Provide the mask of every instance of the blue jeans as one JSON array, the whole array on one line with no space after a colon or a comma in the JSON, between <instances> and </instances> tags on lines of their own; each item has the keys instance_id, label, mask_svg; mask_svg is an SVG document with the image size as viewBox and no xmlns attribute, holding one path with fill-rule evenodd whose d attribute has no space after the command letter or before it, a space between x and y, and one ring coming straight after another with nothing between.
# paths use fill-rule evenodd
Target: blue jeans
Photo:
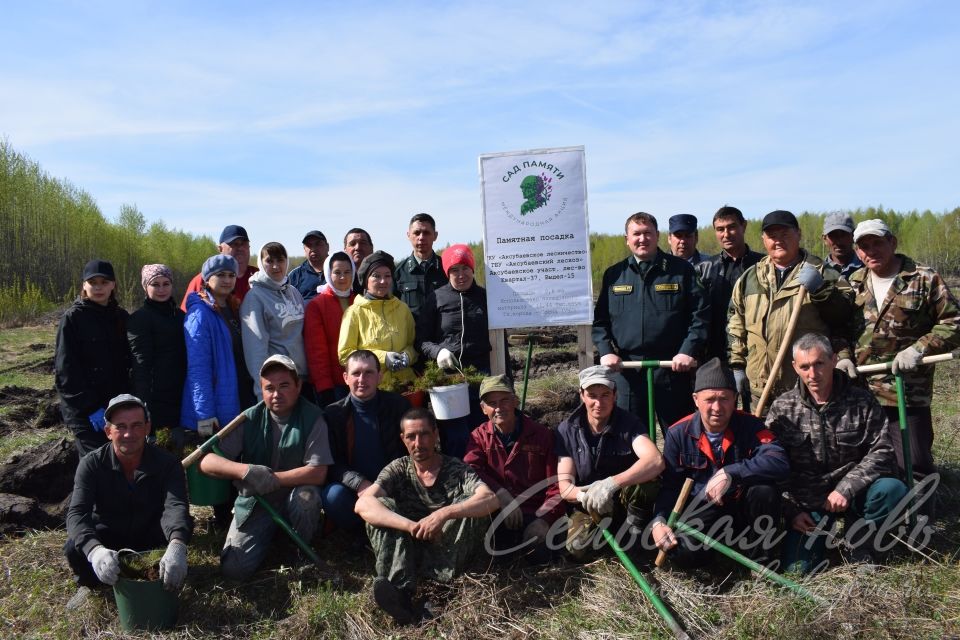
<instances>
[{"instance_id":1,"label":"blue jeans","mask_svg":"<svg viewBox=\"0 0 960 640\"><path fill-rule=\"evenodd\" d=\"M354 512L357 496L356 492L340 483L330 483L321 488L321 497L323 508L327 518L331 520L337 528L347 531L360 531L364 521Z\"/></svg>"}]
</instances>

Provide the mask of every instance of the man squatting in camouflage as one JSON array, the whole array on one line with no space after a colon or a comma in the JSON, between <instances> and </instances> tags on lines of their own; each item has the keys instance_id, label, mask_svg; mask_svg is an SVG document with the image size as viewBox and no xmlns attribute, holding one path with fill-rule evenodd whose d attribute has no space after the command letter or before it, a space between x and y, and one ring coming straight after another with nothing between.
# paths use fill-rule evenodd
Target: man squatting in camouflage
<instances>
[{"instance_id":1,"label":"man squatting in camouflage","mask_svg":"<svg viewBox=\"0 0 960 640\"><path fill-rule=\"evenodd\" d=\"M886 416L872 392L856 386L844 372L835 369L837 358L828 339L820 334L808 333L793 344L793 368L799 378L795 386L774 401L767 415L767 426L774 432L789 457L790 472L783 495L783 514L788 531L783 548L783 567L787 570L812 571L821 564L833 518L846 518L847 543L856 540L853 559L869 559L873 552L882 550L885 519L895 512L908 490L897 477L896 461L888 432ZM866 535L871 524L876 529L872 535Z\"/></svg>"},{"instance_id":2,"label":"man squatting in camouflage","mask_svg":"<svg viewBox=\"0 0 960 640\"><path fill-rule=\"evenodd\" d=\"M469 466L458 459L441 454L437 448L439 436L436 420L428 409L414 408L406 412L401 420L401 437L409 455L395 460L384 468L373 486L357 498L356 511L367 523L366 528L375 556L376 578L373 585L374 598L379 607L391 615L398 624L416 623L423 614L422 607L414 608L413 599L419 577L449 581L482 546L484 535L491 522L488 516L500 507L497 497Z\"/></svg>"},{"instance_id":3,"label":"man squatting in camouflage","mask_svg":"<svg viewBox=\"0 0 960 640\"><path fill-rule=\"evenodd\" d=\"M858 365L893 361L893 373L868 377L867 382L882 406L888 420L892 442L900 468L904 466L894 373L901 372L904 380L912 466L915 477L919 480L936 471L932 455L933 429L930 405L933 387L934 366L919 364L923 357L947 352L960 347L960 307L944 281L934 269L917 263L907 256L896 253L897 239L881 219L861 221L853 234L857 251L867 268L858 270L849 278L856 295L856 302L862 313L856 355ZM933 516L934 499L932 494L919 504L921 512Z\"/></svg>"}]
</instances>

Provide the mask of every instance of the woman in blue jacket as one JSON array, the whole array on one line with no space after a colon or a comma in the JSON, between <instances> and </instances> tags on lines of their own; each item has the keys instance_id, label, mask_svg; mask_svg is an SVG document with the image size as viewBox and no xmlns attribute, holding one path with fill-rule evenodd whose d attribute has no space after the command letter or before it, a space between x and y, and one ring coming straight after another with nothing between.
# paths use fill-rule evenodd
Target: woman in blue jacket
<instances>
[{"instance_id":1,"label":"woman in blue jacket","mask_svg":"<svg viewBox=\"0 0 960 640\"><path fill-rule=\"evenodd\" d=\"M232 294L238 269L236 260L230 256L220 254L210 258L204 263L201 273L204 284L202 291L187 296L187 312L184 324L184 333L187 355L187 370L182 403L181 426L205 439L234 418L245 408L252 405L252 382L246 372L240 335L238 305Z\"/></svg>"}]
</instances>

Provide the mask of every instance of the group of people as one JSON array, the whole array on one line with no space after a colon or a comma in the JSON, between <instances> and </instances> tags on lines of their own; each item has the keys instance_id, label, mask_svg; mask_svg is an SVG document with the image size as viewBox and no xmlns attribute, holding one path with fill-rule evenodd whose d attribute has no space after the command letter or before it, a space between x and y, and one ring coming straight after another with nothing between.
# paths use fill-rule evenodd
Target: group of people
<instances>
[{"instance_id":1,"label":"group of people","mask_svg":"<svg viewBox=\"0 0 960 640\"><path fill-rule=\"evenodd\" d=\"M773 211L761 221L765 256L751 251L743 241L747 223L739 209L725 205L712 220L722 251L712 258L697 252L696 217L681 214L670 219L670 254L660 249L656 217L640 212L627 218L624 237L632 255L604 272L592 329L600 363L579 372L580 405L554 431L522 414L509 376L490 376L485 291L473 281L474 257L464 244L433 253L437 225L427 213L414 215L407 230L413 253L397 264L360 228L346 233L343 250L331 254L324 234L312 230L303 239L306 262L287 274L287 253L280 243L266 243L258 254L259 270L249 265L249 239L241 226L229 225L220 238L220 252L206 261L179 309L172 300L170 269L158 264L143 267L144 306L129 317L115 302L112 266L95 260L85 267L81 298L65 313L57 338L57 385L65 418L83 455L68 518L67 558L82 588L116 580L116 549L169 546L160 567L166 585L176 589L186 574L186 547L192 530L183 475L176 458L143 441L152 428L169 427L183 441L208 438L242 412L243 421L198 462L203 474L234 481L237 492L221 558L223 575L241 580L258 570L277 526L266 502L309 542L319 525L366 533L376 558L373 599L400 624L418 621L426 609L414 600L418 579L449 579L480 551L544 563L560 551L580 560L601 545L600 528L615 529L623 547L643 537L684 566L707 562L709 551L667 521L685 478L694 479L693 499L682 518L763 562L781 559L785 568L809 572L821 565L834 520L847 515L873 529L850 549L865 558L883 548L883 520L898 517L907 492L892 373L858 380L857 365L887 361L906 379L913 468L918 479L934 473L930 404L933 370L921 358L960 347L960 309L938 273L895 252L897 240L882 221L828 215L823 236L832 253L826 262L800 249L800 225L789 211ZM449 370L471 365L487 374L475 395L481 416L440 426L430 410L413 406L384 381L414 377L421 357ZM624 362L669 360L653 377L656 416L665 437L662 454L648 434L646 377ZM790 360L771 371L794 305L801 305ZM749 414L772 377L775 401L757 416ZM930 495L916 502L931 515Z\"/></svg>"}]
</instances>

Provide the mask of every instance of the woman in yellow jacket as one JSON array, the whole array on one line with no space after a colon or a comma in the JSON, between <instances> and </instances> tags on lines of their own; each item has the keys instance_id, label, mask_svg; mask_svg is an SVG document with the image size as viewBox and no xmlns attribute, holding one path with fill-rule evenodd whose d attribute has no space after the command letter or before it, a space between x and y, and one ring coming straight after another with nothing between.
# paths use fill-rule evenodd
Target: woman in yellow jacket
<instances>
[{"instance_id":1,"label":"woman in yellow jacket","mask_svg":"<svg viewBox=\"0 0 960 640\"><path fill-rule=\"evenodd\" d=\"M363 259L358 270L358 277L364 288L363 296L358 295L343 315L338 346L338 354L341 364L346 365L347 358L354 350L367 349L374 353L380 362L382 375L380 386L386 386L394 382L412 382L415 376L411 367L416 362L417 354L414 348L415 325L412 313L405 303L392 295L394 261L391 255L382 251L376 251Z\"/></svg>"}]
</instances>

